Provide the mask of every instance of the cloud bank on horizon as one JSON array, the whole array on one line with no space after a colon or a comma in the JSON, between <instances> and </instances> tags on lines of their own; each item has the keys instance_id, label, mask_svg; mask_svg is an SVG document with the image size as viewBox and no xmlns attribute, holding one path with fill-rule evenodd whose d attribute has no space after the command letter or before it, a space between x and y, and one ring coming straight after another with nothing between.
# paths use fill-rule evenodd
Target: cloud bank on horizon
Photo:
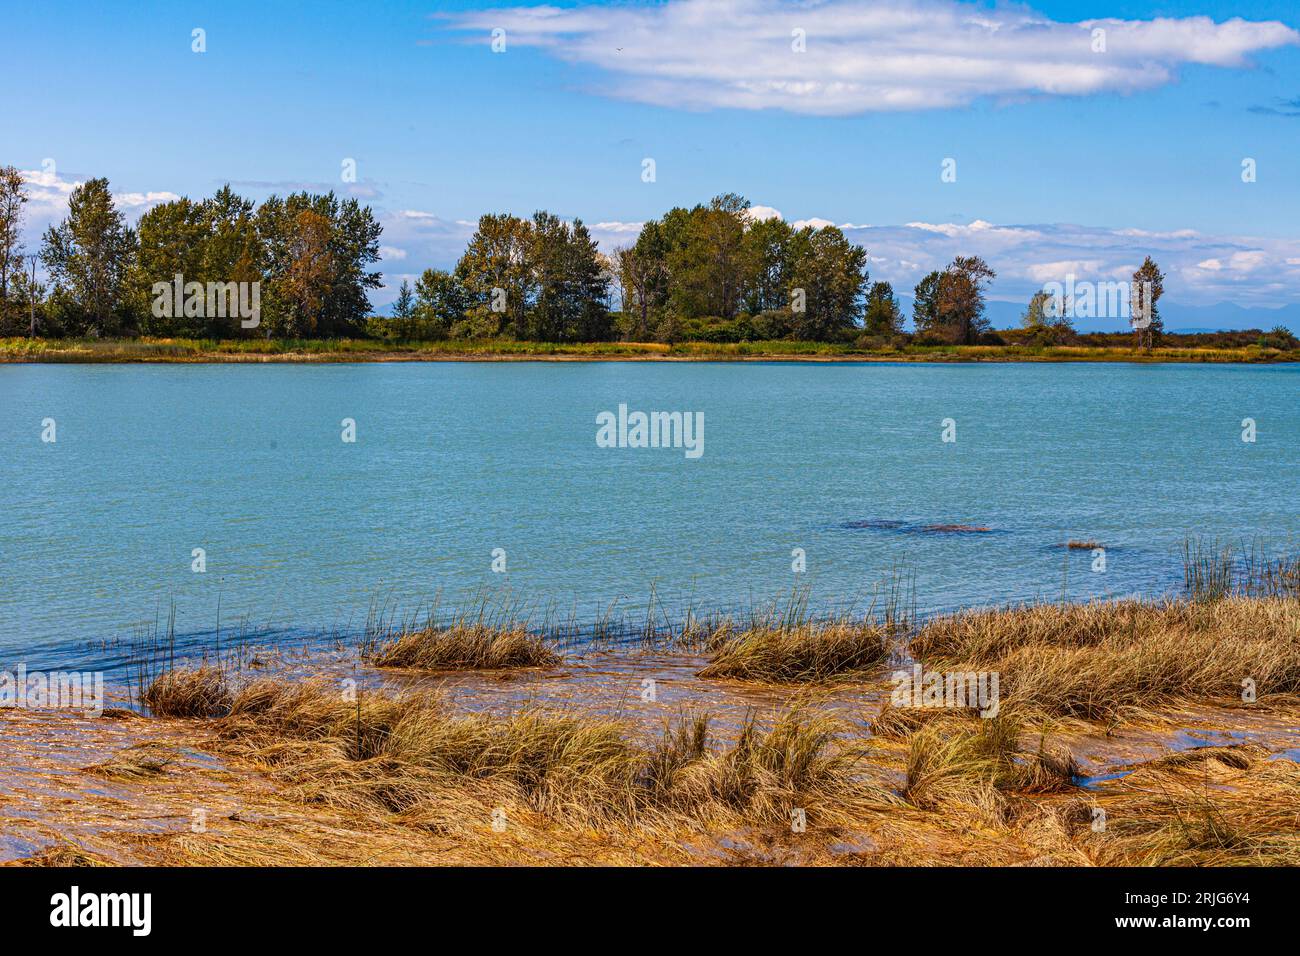
<instances>
[{"instance_id":1,"label":"cloud bank on horizon","mask_svg":"<svg viewBox=\"0 0 1300 956\"><path fill-rule=\"evenodd\" d=\"M961 107L980 99L1013 100L1027 97L1130 93L1174 82L1181 66L1194 65L1236 68L1250 66L1250 54L1300 43L1300 33L1278 21L1214 20L1207 16L1137 20L1101 19L1060 23L1020 5L991 9L952 0L889 0L868 4L847 0L795 3L784 0L672 0L652 6L516 6L438 16L454 29L484 34L504 29L506 44L537 48L563 61L595 67L609 76L595 92L641 103L696 109L776 109L819 116Z\"/></svg>"}]
</instances>

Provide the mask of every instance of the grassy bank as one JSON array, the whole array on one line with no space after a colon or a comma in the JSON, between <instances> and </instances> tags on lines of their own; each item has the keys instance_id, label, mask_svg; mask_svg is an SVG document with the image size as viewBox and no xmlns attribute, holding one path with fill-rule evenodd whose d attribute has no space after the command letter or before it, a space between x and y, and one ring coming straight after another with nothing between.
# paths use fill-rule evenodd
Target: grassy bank
<instances>
[{"instance_id":1,"label":"grassy bank","mask_svg":"<svg viewBox=\"0 0 1300 956\"><path fill-rule=\"evenodd\" d=\"M896 575L863 617L811 621L801 596L741 620L694 619L667 633L651 623L642 642L558 653L559 640L524 627L508 608L396 625L374 614L355 659L331 670L323 661L282 674L245 669L232 654L196 666L164 667L140 682L151 716L111 707L98 719L0 711L11 745L0 759L14 799L0 799L0 826L48 847L21 862L84 865L127 862L180 865L406 864L1211 865L1300 864L1299 765L1293 743L1300 704L1300 572L1293 557L1274 560L1192 542L1185 551L1186 596L970 609L917 622L907 580ZM970 674L998 674L992 702L965 694L933 698L899 693L914 661L940 687L961 687ZM61 798L38 814L5 812L43 794L57 772ZM122 822L124 804L136 819L182 821L146 832ZM205 807L206 830L190 830L193 807Z\"/></svg>"},{"instance_id":2,"label":"grassy bank","mask_svg":"<svg viewBox=\"0 0 1300 956\"><path fill-rule=\"evenodd\" d=\"M294 680L209 666L163 671L145 690L150 719L119 711L81 724L72 736L45 717L61 742L60 767L84 740L84 797L64 799L39 822L63 841L28 862L209 864L612 863L1123 865L1300 863L1300 820L1292 806L1300 765L1282 755L1300 705L1300 601L1292 595L1198 594L1185 600L1029 606L966 612L907 628L842 622L814 628L796 620L715 629L698 649L712 664L688 680L716 705L729 692L748 702L739 720L685 705L669 680L662 703L603 711L564 691L548 698L550 652L508 624L403 630L367 645L371 664L409 667L398 689L366 688L329 676ZM909 651L929 670L1001 671L1002 705L992 718L965 707L890 704L891 658ZM440 669L538 665L535 684L506 708L481 708L507 694L517 677L467 684ZM591 681L624 680L631 695L664 668L662 648L643 658L638 670L592 672ZM1192 748L1177 742L1191 707L1219 742ZM142 834L120 823L124 800L144 819L179 819L182 824ZM847 679L868 692L861 709L831 706ZM187 825L194 806L210 808L203 833ZM1117 747L1100 769L1083 769L1099 748ZM1153 736L1163 743L1135 750L1112 742ZM1268 747L1252 727L1283 727ZM0 823L19 828L31 821L7 816L0 800ZM28 786L23 773L5 768L17 792ZM1241 678L1250 676L1258 693L1243 697ZM4 712L8 724L38 718Z\"/></svg>"},{"instance_id":3,"label":"grassy bank","mask_svg":"<svg viewBox=\"0 0 1300 956\"><path fill-rule=\"evenodd\" d=\"M1300 361L1300 350L1283 350L1252 345L1236 347L1174 346L1147 351L1118 346L977 345L973 346L910 345L869 348L828 343L777 341L734 343L689 342L676 344L619 342L559 343L488 340L399 343L365 339L309 340L238 340L156 339L96 340L0 338L0 362L89 363L290 362L549 360L562 361L599 360L721 361L734 360L988 362L1274 363Z\"/></svg>"}]
</instances>

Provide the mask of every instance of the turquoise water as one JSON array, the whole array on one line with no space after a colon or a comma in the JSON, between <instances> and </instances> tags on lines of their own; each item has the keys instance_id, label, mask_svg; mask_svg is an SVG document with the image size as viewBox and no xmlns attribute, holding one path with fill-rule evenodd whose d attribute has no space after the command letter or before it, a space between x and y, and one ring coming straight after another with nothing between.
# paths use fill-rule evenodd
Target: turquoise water
<instances>
[{"instance_id":1,"label":"turquoise water","mask_svg":"<svg viewBox=\"0 0 1300 956\"><path fill-rule=\"evenodd\" d=\"M654 584L664 608L749 609L806 584L818 609L868 601L874 584L895 565L915 573L917 603L931 609L1011 600L1166 592L1181 583L1178 549L1187 535L1260 540L1274 548L1295 547L1300 490L1300 368L1292 366L595 363L589 362L162 366L0 366L0 661L26 660L31 667L121 660L124 643L175 608L177 633L202 638L216 629L263 628L283 637L359 630L373 602L411 609L441 593L446 607L484 588L512 592L540 619L553 601L559 616L592 621L611 605L635 618ZM622 403L632 410L703 412L704 454L692 460L680 449L598 448L596 416ZM1058 547L1072 537L1106 544L1106 571L1092 572L1093 555ZM945 534L917 530L944 522L989 527L987 534ZM793 548L805 549L807 572L791 572ZM956 443L940 441L944 418L956 420ZM344 418L356 420L356 443L340 440ZM57 442L41 442L43 419L56 421ZM1257 442L1240 440L1246 417L1257 422ZM195 547L206 551L206 573L191 571ZM496 548L505 549L506 574L490 570Z\"/></svg>"}]
</instances>

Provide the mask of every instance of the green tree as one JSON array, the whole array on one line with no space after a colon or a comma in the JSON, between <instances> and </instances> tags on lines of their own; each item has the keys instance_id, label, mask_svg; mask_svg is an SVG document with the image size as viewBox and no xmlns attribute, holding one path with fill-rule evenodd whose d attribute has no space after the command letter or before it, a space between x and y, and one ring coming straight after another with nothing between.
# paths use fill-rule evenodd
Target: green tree
<instances>
[{"instance_id":1,"label":"green tree","mask_svg":"<svg viewBox=\"0 0 1300 956\"><path fill-rule=\"evenodd\" d=\"M419 328L423 336L431 338L441 338L446 336L453 326L463 321L468 307L468 295L458 279L453 273L442 270L428 269L418 279L415 287L416 301L415 311Z\"/></svg>"},{"instance_id":2,"label":"green tree","mask_svg":"<svg viewBox=\"0 0 1300 956\"><path fill-rule=\"evenodd\" d=\"M793 332L797 338L818 341L832 341L853 329L861 321L864 291L868 283L866 250L849 242L838 227L830 226L818 229L805 227L794 234L791 245L790 287L795 301L793 312Z\"/></svg>"},{"instance_id":3,"label":"green tree","mask_svg":"<svg viewBox=\"0 0 1300 956\"><path fill-rule=\"evenodd\" d=\"M939 331L942 323L939 308L939 290L942 279L942 273L938 271L931 271L917 283L914 289L913 312L914 331L919 335L933 334Z\"/></svg>"},{"instance_id":4,"label":"green tree","mask_svg":"<svg viewBox=\"0 0 1300 956\"><path fill-rule=\"evenodd\" d=\"M393 310L394 317L401 320L408 320L413 316L415 307L413 293L409 282L404 278L399 288L398 295L394 303Z\"/></svg>"},{"instance_id":5,"label":"green tree","mask_svg":"<svg viewBox=\"0 0 1300 956\"><path fill-rule=\"evenodd\" d=\"M773 311L790 310L789 288L792 265L791 258L794 230L789 224L774 216L770 219L750 222L744 237L744 259L746 274L745 309L752 315Z\"/></svg>"},{"instance_id":6,"label":"green tree","mask_svg":"<svg viewBox=\"0 0 1300 956\"><path fill-rule=\"evenodd\" d=\"M575 219L566 234L565 258L567 277L563 286L565 294L565 318L564 333L568 341L604 341L613 337L613 324L609 308L610 287L606 266L588 229L580 219Z\"/></svg>"},{"instance_id":7,"label":"green tree","mask_svg":"<svg viewBox=\"0 0 1300 956\"><path fill-rule=\"evenodd\" d=\"M652 220L643 225L636 242L630 247L617 249L614 257L624 295L624 312L631 311L637 322L633 335L639 341L646 341L652 321L667 300L669 274L667 260L668 242L663 228L658 221Z\"/></svg>"},{"instance_id":8,"label":"green tree","mask_svg":"<svg viewBox=\"0 0 1300 956\"><path fill-rule=\"evenodd\" d=\"M283 199L272 195L256 211L256 229L264 272L262 332L269 336L346 336L360 333L371 308L367 292L382 285L382 275L366 269L380 258L378 244L382 230L369 207L361 207L354 198L340 202L333 193L317 195L294 193Z\"/></svg>"},{"instance_id":9,"label":"green tree","mask_svg":"<svg viewBox=\"0 0 1300 956\"><path fill-rule=\"evenodd\" d=\"M667 256L670 281L669 295L671 307L683 318L715 316L727 319L734 317L740 306L747 271L743 244L750 202L735 194L729 193L714 198L707 206L697 206L689 211L674 208L664 219L669 245Z\"/></svg>"},{"instance_id":10,"label":"green tree","mask_svg":"<svg viewBox=\"0 0 1300 956\"><path fill-rule=\"evenodd\" d=\"M1144 347L1148 350L1160 344L1163 333L1163 323L1159 313L1158 302L1163 293L1164 275L1149 254L1133 275L1131 289L1131 318L1135 339L1135 347Z\"/></svg>"},{"instance_id":11,"label":"green tree","mask_svg":"<svg viewBox=\"0 0 1300 956\"><path fill-rule=\"evenodd\" d=\"M1058 300L1057 296L1044 290L1039 290L1033 294L1021 318L1022 327L1031 333L1035 341L1044 344L1061 344L1069 341L1075 333L1069 314L1067 304Z\"/></svg>"},{"instance_id":12,"label":"green tree","mask_svg":"<svg viewBox=\"0 0 1300 956\"><path fill-rule=\"evenodd\" d=\"M596 245L581 219L569 224L548 212L540 211L533 216L529 232L531 242L527 260L532 273L531 284L533 297L528 309L526 337L546 341L600 340L609 337L610 324L607 305L608 283Z\"/></svg>"},{"instance_id":13,"label":"green tree","mask_svg":"<svg viewBox=\"0 0 1300 956\"><path fill-rule=\"evenodd\" d=\"M873 284L868 295L864 323L866 332L871 335L886 336L896 335L901 332L902 320L902 313L889 282L880 281Z\"/></svg>"},{"instance_id":14,"label":"green tree","mask_svg":"<svg viewBox=\"0 0 1300 956\"><path fill-rule=\"evenodd\" d=\"M0 167L0 327L4 326L10 310L11 298L14 303L18 301L13 295L12 285L17 278L24 274L21 235L21 229L24 212L23 206L28 200L21 172L12 166Z\"/></svg>"},{"instance_id":15,"label":"green tree","mask_svg":"<svg viewBox=\"0 0 1300 956\"><path fill-rule=\"evenodd\" d=\"M251 200L238 196L228 184L200 204L200 216L204 226L204 236L201 259L202 281L245 283L264 282L264 259L262 243L257 230L255 205ZM209 316L206 323L208 336L221 338L234 336L243 337L262 334L258 328L243 328L241 317L229 313L226 317Z\"/></svg>"},{"instance_id":16,"label":"green tree","mask_svg":"<svg viewBox=\"0 0 1300 956\"><path fill-rule=\"evenodd\" d=\"M75 331L85 331L98 335L117 333L131 317L125 300L125 279L131 266L136 247L136 234L126 226L124 216L116 209L106 178L90 180L74 189L69 197L69 214L59 225L50 227L45 234L41 258L49 271L64 307L63 321Z\"/></svg>"},{"instance_id":17,"label":"green tree","mask_svg":"<svg viewBox=\"0 0 1300 956\"><path fill-rule=\"evenodd\" d=\"M213 197L197 202L184 198L159 205L144 214L137 225L138 252L129 276L131 303L139 329L151 335L181 335L220 338L251 334L241 326L241 318L234 309L223 309L225 315L212 314L206 307L189 307L190 314L167 314L167 310L153 308L155 302L154 283L167 283L169 288L179 274L185 283L251 283L262 281L260 240L257 234L252 202L235 195L227 184Z\"/></svg>"},{"instance_id":18,"label":"green tree","mask_svg":"<svg viewBox=\"0 0 1300 956\"><path fill-rule=\"evenodd\" d=\"M506 214L480 216L477 228L456 266L455 276L467 294L468 302L462 332L472 337L493 337L508 332L521 339L527 337L527 313L534 294L534 273L530 259L533 248L530 224L520 218Z\"/></svg>"},{"instance_id":19,"label":"green tree","mask_svg":"<svg viewBox=\"0 0 1300 956\"><path fill-rule=\"evenodd\" d=\"M184 282L207 282L207 277L203 262L207 228L200 205L182 198L153 207L142 216L137 224L138 250L128 276L131 305L138 328L147 334L161 336L203 336L209 333L202 310L190 315L175 314L171 291L176 275L182 276ZM155 283L166 283L168 306L166 310L152 308L156 298L153 288Z\"/></svg>"}]
</instances>

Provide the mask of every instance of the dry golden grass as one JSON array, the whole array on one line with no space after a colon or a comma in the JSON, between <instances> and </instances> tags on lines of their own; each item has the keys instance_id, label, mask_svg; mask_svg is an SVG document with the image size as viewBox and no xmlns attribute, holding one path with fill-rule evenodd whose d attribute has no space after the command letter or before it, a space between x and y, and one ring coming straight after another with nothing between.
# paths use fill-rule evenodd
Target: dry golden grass
<instances>
[{"instance_id":1,"label":"dry golden grass","mask_svg":"<svg viewBox=\"0 0 1300 956\"><path fill-rule=\"evenodd\" d=\"M157 676L144 691L143 702L154 715L169 717L221 717L229 712L233 697L223 672L219 667L207 665L198 668L168 670Z\"/></svg>"},{"instance_id":2,"label":"dry golden grass","mask_svg":"<svg viewBox=\"0 0 1300 956\"><path fill-rule=\"evenodd\" d=\"M107 760L85 768L85 772L111 780L131 780L164 776L168 766L176 760L175 752L166 746L152 743L143 743L116 752Z\"/></svg>"},{"instance_id":3,"label":"dry golden grass","mask_svg":"<svg viewBox=\"0 0 1300 956\"><path fill-rule=\"evenodd\" d=\"M1003 700L1027 712L1109 722L1150 713L1180 700L1241 700L1244 680L1251 680L1258 696L1300 694L1300 599L1227 597L1209 602L1172 601L1155 603L1128 600L1074 605L1043 605L963 612L929 621L910 643L911 652L933 669L999 671Z\"/></svg>"},{"instance_id":4,"label":"dry golden grass","mask_svg":"<svg viewBox=\"0 0 1300 956\"><path fill-rule=\"evenodd\" d=\"M903 795L913 805L930 810L952 801L970 803L985 808L998 807L1001 793L1051 793L1073 788L1079 766L1065 749L1050 746L1042 735L1034 746L1022 746L1023 725L1015 716L1004 712L993 718L951 717L928 722L908 739L907 774Z\"/></svg>"},{"instance_id":5,"label":"dry golden grass","mask_svg":"<svg viewBox=\"0 0 1300 956\"><path fill-rule=\"evenodd\" d=\"M1300 695L1300 612L1295 598L1225 598L1192 602L1134 602L969 612L931 621L915 637L911 650L931 669L998 671L1002 694L997 718L982 718L969 709L883 707L870 723L870 742L860 726L803 701L733 723L723 738L706 712L682 712L655 732L609 716L525 705L510 713L457 711L434 693L345 693L336 683L256 680L235 689L214 669L163 674L145 694L163 712L211 720L163 722L165 747L129 746L84 772L114 780L114 815L128 794L183 807L229 800L208 833L96 833L86 852L107 851L107 859L217 865L779 863L1154 865L1300 863L1300 767L1257 746L1205 747L1118 768L1132 772L1085 789L1066 739L1093 761L1100 732L1118 719L1160 714L1190 701L1236 703L1247 675L1279 716ZM887 653L892 627L831 632L826 624L715 632L711 669L725 660L748 680L815 680L866 671ZM202 761L168 761L177 746L220 754L220 770ZM792 833L791 812L805 812L809 832ZM139 742L124 721L108 721L125 741ZM1096 809L1105 810L1105 828L1096 830Z\"/></svg>"},{"instance_id":6,"label":"dry golden grass","mask_svg":"<svg viewBox=\"0 0 1300 956\"><path fill-rule=\"evenodd\" d=\"M1008 851L1031 854L1033 862L1062 865L1158 866L1300 865L1300 810L1294 797L1300 790L1300 763L1272 757L1261 748L1248 746L1208 747L1174 753L1128 768L1131 772L1092 791L1073 785L1078 769L1067 751L1041 738L1024 746L1013 725L997 726L1005 717L991 719L946 717L928 723L907 741L907 775L903 796L925 815L908 821L900 835L915 857L898 861L915 863L934 856L938 847L922 845L926 822L934 822L964 836L970 849L955 860L948 849L940 851L952 862L979 865L1006 864Z\"/></svg>"},{"instance_id":7,"label":"dry golden grass","mask_svg":"<svg viewBox=\"0 0 1300 956\"><path fill-rule=\"evenodd\" d=\"M1097 802L1106 812L1105 832L1091 835L1091 855L1096 864L1154 866L1300 865L1300 766L1295 761L1273 758L1251 747L1211 747L1181 753L1137 767L1114 793L1099 796Z\"/></svg>"},{"instance_id":8,"label":"dry golden grass","mask_svg":"<svg viewBox=\"0 0 1300 956\"><path fill-rule=\"evenodd\" d=\"M54 867L58 868L75 867L102 867L115 865L113 861L91 852L73 843L63 842L33 855L7 863L0 863L4 865L27 867Z\"/></svg>"},{"instance_id":9,"label":"dry golden grass","mask_svg":"<svg viewBox=\"0 0 1300 956\"><path fill-rule=\"evenodd\" d=\"M869 726L874 737L892 740L905 740L931 721L956 716L978 716L978 712L975 708L950 709L896 706L887 698L878 714L871 720Z\"/></svg>"},{"instance_id":10,"label":"dry golden grass","mask_svg":"<svg viewBox=\"0 0 1300 956\"><path fill-rule=\"evenodd\" d=\"M699 673L700 677L776 683L814 682L859 675L873 668L886 658L890 648L888 627L877 623L837 621L832 623L760 624L741 630L723 627L710 642L711 662Z\"/></svg>"},{"instance_id":11,"label":"dry golden grass","mask_svg":"<svg viewBox=\"0 0 1300 956\"><path fill-rule=\"evenodd\" d=\"M869 807L898 802L860 776L861 748L845 738L841 721L797 706L780 711L764 726L752 715L731 744L713 746L707 714L685 714L665 726L659 742L650 747L632 741L625 724L608 718L548 713L526 708L505 716L453 713L434 695L361 693L349 699L336 687L320 681L295 685L262 679L235 692L229 716L215 724L225 750L263 765L285 794L300 801L384 816L395 815L405 824L444 834L465 826L465 806L512 808L510 812L536 816L550 827L651 831L746 825L789 825L791 810L800 809L818 826L832 827L860 816ZM197 681L173 681L174 686L200 686Z\"/></svg>"},{"instance_id":12,"label":"dry golden grass","mask_svg":"<svg viewBox=\"0 0 1300 956\"><path fill-rule=\"evenodd\" d=\"M458 622L447 627L430 627L409 631L366 648L366 659L375 666L429 669L488 669L556 666L561 659L542 639L531 633L522 624L498 625L479 622Z\"/></svg>"}]
</instances>

